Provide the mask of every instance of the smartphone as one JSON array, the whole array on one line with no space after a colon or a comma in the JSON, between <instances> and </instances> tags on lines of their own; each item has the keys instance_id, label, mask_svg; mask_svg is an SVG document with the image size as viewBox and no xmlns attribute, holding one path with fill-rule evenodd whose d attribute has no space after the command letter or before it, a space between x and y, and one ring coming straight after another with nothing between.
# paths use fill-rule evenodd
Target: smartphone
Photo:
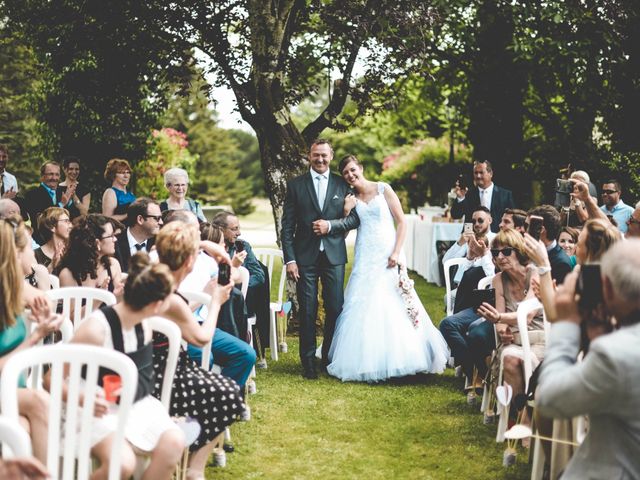
<instances>
[{"instance_id":1,"label":"smartphone","mask_svg":"<svg viewBox=\"0 0 640 480\"><path fill-rule=\"evenodd\" d=\"M565 208L569 208L571 203L571 194L573 190L573 185L569 180L561 179L556 179L556 195L554 204L557 208L561 207Z\"/></svg>"},{"instance_id":2,"label":"smartphone","mask_svg":"<svg viewBox=\"0 0 640 480\"><path fill-rule=\"evenodd\" d=\"M472 293L472 304L475 312L479 308L481 304L485 302L490 304L495 308L496 303L495 296L495 288L489 288L487 289L474 289Z\"/></svg>"},{"instance_id":3,"label":"smartphone","mask_svg":"<svg viewBox=\"0 0 640 480\"><path fill-rule=\"evenodd\" d=\"M230 279L231 269L230 265L226 263L220 263L219 265L218 280L218 284L222 285L224 286L229 284L230 283Z\"/></svg>"},{"instance_id":4,"label":"smartphone","mask_svg":"<svg viewBox=\"0 0 640 480\"><path fill-rule=\"evenodd\" d=\"M466 188L464 180L464 176L462 175L463 174L459 175L456 181L456 186L462 189Z\"/></svg>"},{"instance_id":5,"label":"smartphone","mask_svg":"<svg viewBox=\"0 0 640 480\"><path fill-rule=\"evenodd\" d=\"M527 231L535 240L540 240L541 232L543 225L544 219L539 216L531 215L529 218L529 223Z\"/></svg>"},{"instance_id":6,"label":"smartphone","mask_svg":"<svg viewBox=\"0 0 640 480\"><path fill-rule=\"evenodd\" d=\"M603 302L602 286L600 265L594 264L582 265L581 269L576 287L576 291L579 295L579 306L582 311L591 311Z\"/></svg>"},{"instance_id":7,"label":"smartphone","mask_svg":"<svg viewBox=\"0 0 640 480\"><path fill-rule=\"evenodd\" d=\"M465 234L472 234L474 233L473 228L473 223L464 223L463 232Z\"/></svg>"},{"instance_id":8,"label":"smartphone","mask_svg":"<svg viewBox=\"0 0 640 480\"><path fill-rule=\"evenodd\" d=\"M235 249L237 253L244 251L244 243L243 241L238 239L238 240L235 241Z\"/></svg>"}]
</instances>

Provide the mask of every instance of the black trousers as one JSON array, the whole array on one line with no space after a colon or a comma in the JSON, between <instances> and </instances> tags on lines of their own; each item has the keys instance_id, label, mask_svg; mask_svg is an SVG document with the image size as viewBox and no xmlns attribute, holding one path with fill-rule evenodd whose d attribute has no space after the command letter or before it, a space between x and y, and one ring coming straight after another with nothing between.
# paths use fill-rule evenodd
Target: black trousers
<instances>
[{"instance_id":1,"label":"black trousers","mask_svg":"<svg viewBox=\"0 0 640 480\"><path fill-rule=\"evenodd\" d=\"M318 279L322 285L322 294L325 316L325 320L323 336L322 359L324 364L328 364L328 354L334 334L336 320L342 309L344 298L343 290L345 271L345 265L331 265L328 261L325 253L321 252L315 264L302 266L298 265L300 278L297 284L297 291L299 306L300 342L299 355L304 366L314 362L316 347L316 321L318 310Z\"/></svg>"}]
</instances>

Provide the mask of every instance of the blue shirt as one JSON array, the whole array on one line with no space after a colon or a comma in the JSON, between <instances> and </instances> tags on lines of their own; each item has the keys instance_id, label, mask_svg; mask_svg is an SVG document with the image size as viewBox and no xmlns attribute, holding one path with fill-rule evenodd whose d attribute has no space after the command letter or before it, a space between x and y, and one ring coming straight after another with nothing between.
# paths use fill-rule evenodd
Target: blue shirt
<instances>
[{"instance_id":1,"label":"blue shirt","mask_svg":"<svg viewBox=\"0 0 640 480\"><path fill-rule=\"evenodd\" d=\"M42 183L41 184L41 185L48 193L51 198L53 206L57 206L56 197L56 190L49 187L46 184Z\"/></svg>"},{"instance_id":2,"label":"blue shirt","mask_svg":"<svg viewBox=\"0 0 640 480\"><path fill-rule=\"evenodd\" d=\"M617 223L617 227L623 234L627 232L628 227L626 222L630 218L632 214L634 209L630 206L625 204L621 199L610 211L604 204L600 208L606 215L610 215L614 218Z\"/></svg>"}]
</instances>

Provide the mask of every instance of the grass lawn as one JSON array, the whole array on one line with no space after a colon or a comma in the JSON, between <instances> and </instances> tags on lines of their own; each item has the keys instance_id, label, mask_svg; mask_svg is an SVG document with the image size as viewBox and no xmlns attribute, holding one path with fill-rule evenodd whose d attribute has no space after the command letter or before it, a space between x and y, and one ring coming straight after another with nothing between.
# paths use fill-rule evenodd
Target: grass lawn
<instances>
[{"instance_id":1,"label":"grass lawn","mask_svg":"<svg viewBox=\"0 0 640 480\"><path fill-rule=\"evenodd\" d=\"M461 390L462 381L454 377L450 368L443 376L423 375L401 381L373 385L358 383L343 383L324 374L316 381L304 380L300 374L297 337L288 337L289 353L281 355L279 362L269 361L269 369L258 371L257 384L258 392L249 398L253 419L247 423L237 423L232 426L232 436L236 451L227 456L227 468L209 468L207 478L226 479L407 479L524 479L529 477L528 452L520 449L515 467L502 468L503 445L495 442L495 426L485 426L478 408L468 406ZM444 316L442 304L444 289L427 283L415 275L417 292L436 323Z\"/></svg>"}]
</instances>

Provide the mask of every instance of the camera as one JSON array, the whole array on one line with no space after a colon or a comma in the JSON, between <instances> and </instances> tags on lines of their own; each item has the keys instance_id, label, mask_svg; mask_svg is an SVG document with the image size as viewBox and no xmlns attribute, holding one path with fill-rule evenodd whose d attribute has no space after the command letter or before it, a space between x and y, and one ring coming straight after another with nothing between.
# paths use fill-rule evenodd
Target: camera
<instances>
[{"instance_id":1,"label":"camera","mask_svg":"<svg viewBox=\"0 0 640 480\"><path fill-rule=\"evenodd\" d=\"M573 186L570 180L560 179L556 179L556 193L554 206L557 208L563 208L567 209L570 208L571 202L571 194L573 190Z\"/></svg>"},{"instance_id":2,"label":"camera","mask_svg":"<svg viewBox=\"0 0 640 480\"><path fill-rule=\"evenodd\" d=\"M581 267L576 287L576 293L579 294L579 308L583 311L591 311L603 302L602 286L600 265L596 264L588 264Z\"/></svg>"},{"instance_id":3,"label":"camera","mask_svg":"<svg viewBox=\"0 0 640 480\"><path fill-rule=\"evenodd\" d=\"M464 176L462 174L458 176L458 177L455 184L458 188L463 189L467 188L464 180Z\"/></svg>"},{"instance_id":4,"label":"camera","mask_svg":"<svg viewBox=\"0 0 640 480\"><path fill-rule=\"evenodd\" d=\"M240 252L244 251L244 243L243 241L238 239L234 243L235 248L236 252L240 253Z\"/></svg>"},{"instance_id":5,"label":"camera","mask_svg":"<svg viewBox=\"0 0 640 480\"><path fill-rule=\"evenodd\" d=\"M527 229L527 233L537 240L540 240L541 232L543 225L544 219L539 216L531 215L529 218L529 224Z\"/></svg>"},{"instance_id":6,"label":"camera","mask_svg":"<svg viewBox=\"0 0 640 480\"><path fill-rule=\"evenodd\" d=\"M228 285L230 282L231 267L229 264L225 263L221 263L219 266L218 280L218 284L224 286Z\"/></svg>"}]
</instances>

